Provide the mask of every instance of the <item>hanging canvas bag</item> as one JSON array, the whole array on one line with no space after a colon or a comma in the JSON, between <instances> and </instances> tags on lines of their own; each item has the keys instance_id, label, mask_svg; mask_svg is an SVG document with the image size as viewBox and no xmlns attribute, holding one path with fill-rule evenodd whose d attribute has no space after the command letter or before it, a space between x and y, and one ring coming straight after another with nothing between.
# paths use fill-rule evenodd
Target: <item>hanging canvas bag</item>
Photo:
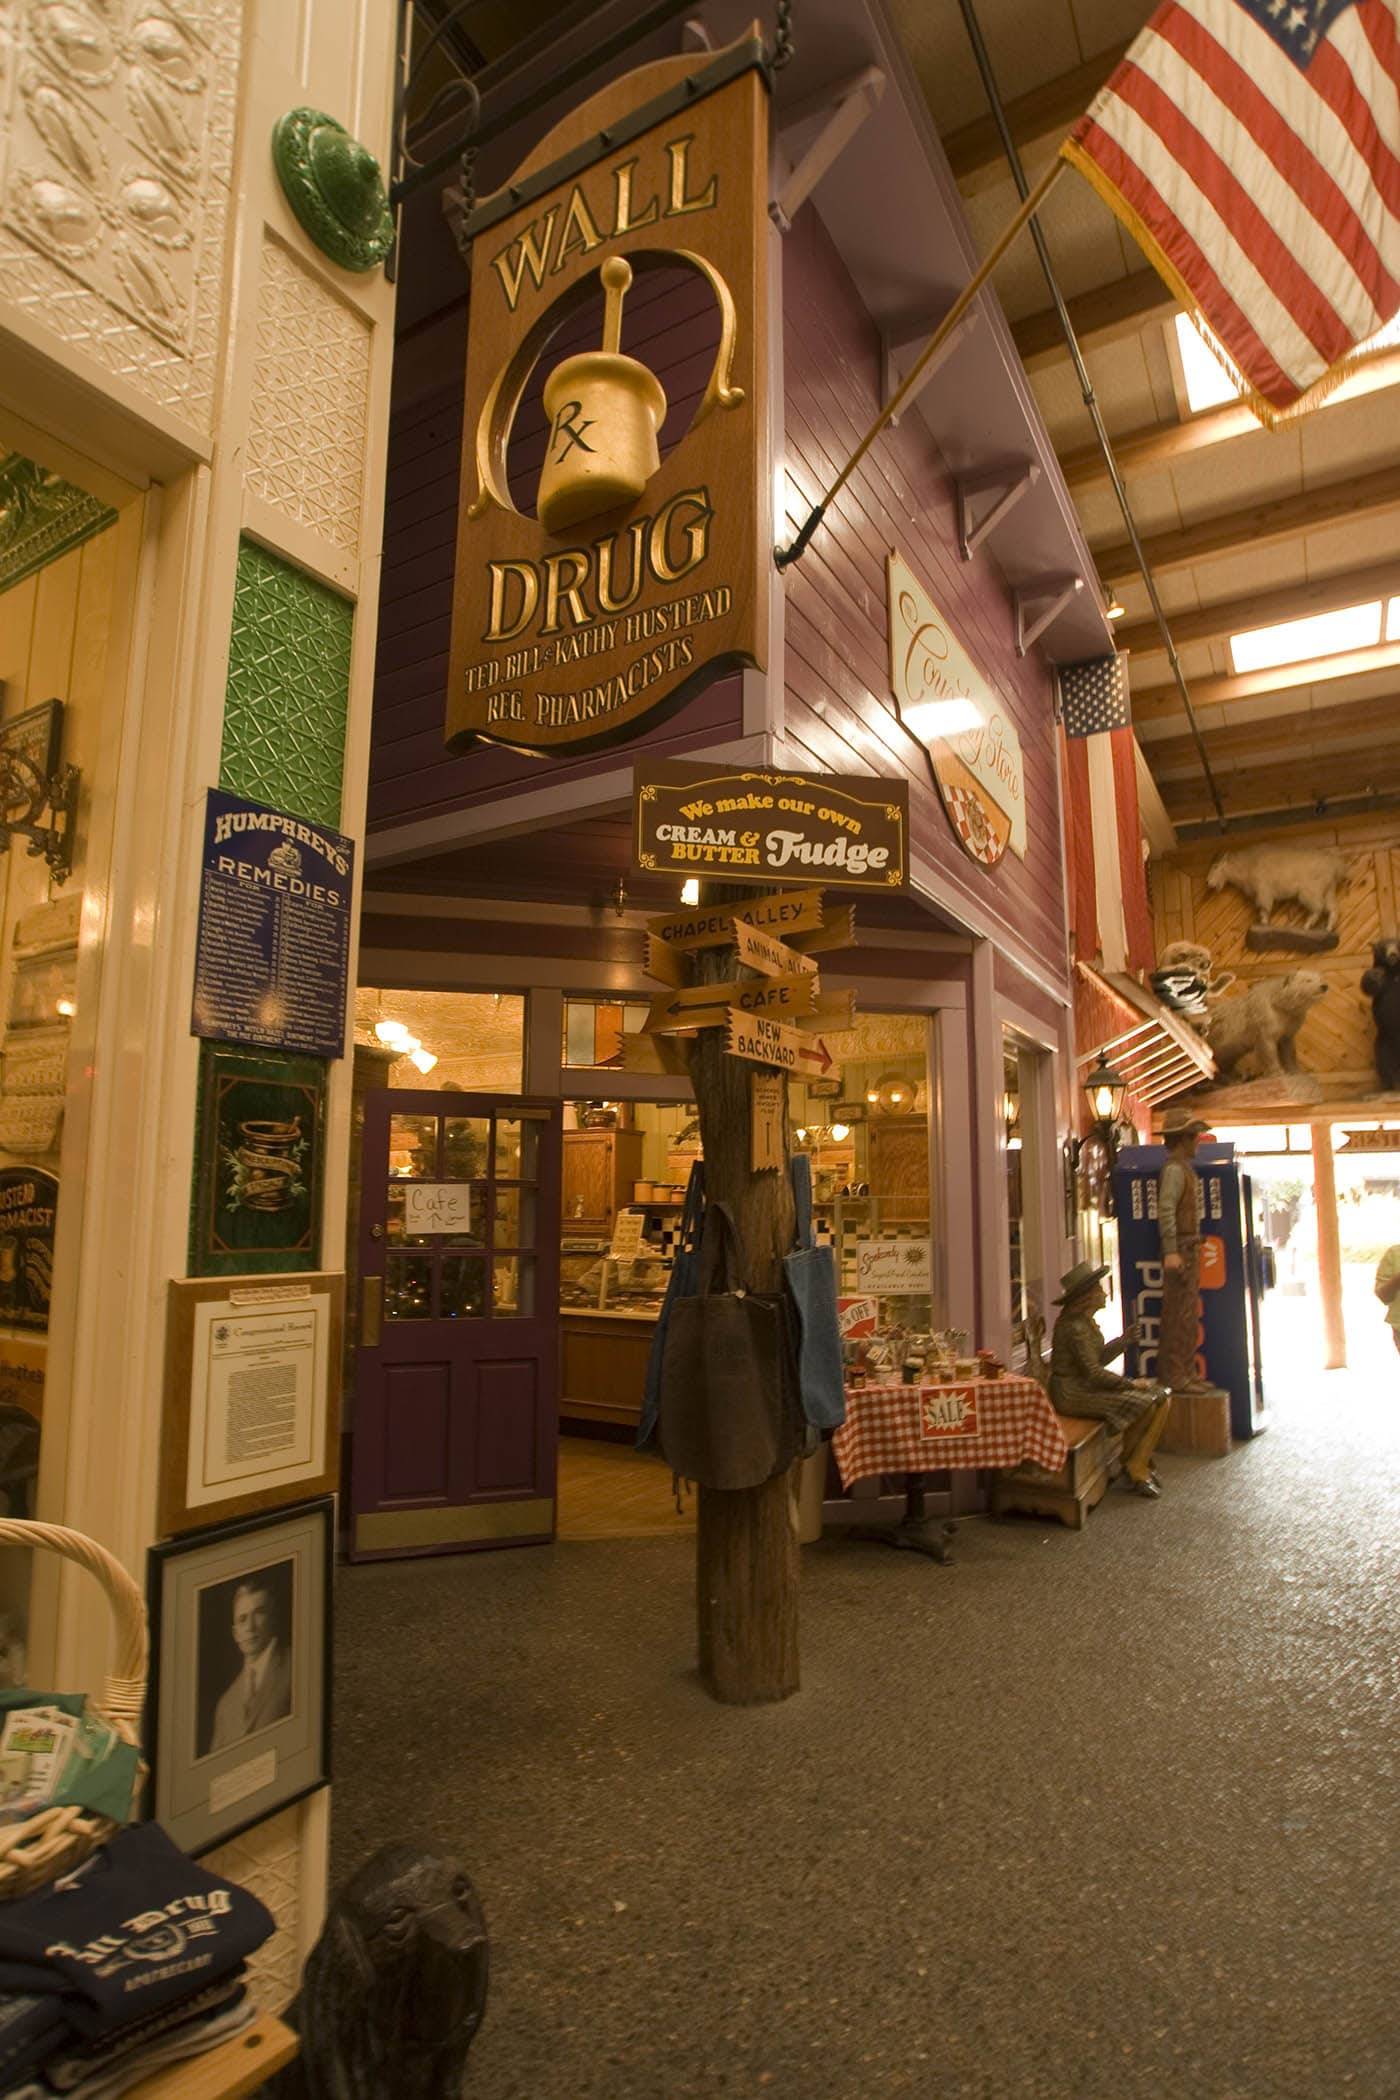
<instances>
[{"instance_id":1,"label":"hanging canvas bag","mask_svg":"<svg viewBox=\"0 0 1400 2100\"><path fill-rule=\"evenodd\" d=\"M784 1259L785 1278L797 1310L799 1330L799 1390L802 1409L808 1423L820 1431L834 1430L845 1421L844 1372L837 1300L837 1282L833 1249L813 1243L811 1159L805 1152L790 1159L790 1175L796 1218L796 1246Z\"/></svg>"},{"instance_id":2,"label":"hanging canvas bag","mask_svg":"<svg viewBox=\"0 0 1400 2100\"><path fill-rule=\"evenodd\" d=\"M787 1469L803 1449L805 1429L798 1398L795 1324L787 1292L757 1293L747 1289L736 1229L728 1206L713 1202L706 1208L694 1292L674 1299L662 1348L658 1434L661 1451L676 1475L710 1489L752 1489Z\"/></svg>"},{"instance_id":3,"label":"hanging canvas bag","mask_svg":"<svg viewBox=\"0 0 1400 2100\"><path fill-rule=\"evenodd\" d=\"M695 1159L689 1173L679 1233L671 1268L653 1335L645 1376L642 1412L636 1443L638 1451L650 1448L654 1440L660 1404L662 1360L671 1312L676 1298L695 1292L705 1205L703 1160Z\"/></svg>"}]
</instances>

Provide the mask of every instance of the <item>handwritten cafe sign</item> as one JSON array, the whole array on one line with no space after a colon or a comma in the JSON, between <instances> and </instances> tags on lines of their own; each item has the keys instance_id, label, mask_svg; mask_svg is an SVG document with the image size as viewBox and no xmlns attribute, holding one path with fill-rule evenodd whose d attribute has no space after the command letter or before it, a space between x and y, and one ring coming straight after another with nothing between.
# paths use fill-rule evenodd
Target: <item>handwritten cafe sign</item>
<instances>
[{"instance_id":1,"label":"handwritten cafe sign","mask_svg":"<svg viewBox=\"0 0 1400 2100\"><path fill-rule=\"evenodd\" d=\"M758 41L748 37L720 52L658 61L605 88L569 115L467 222L472 258L464 439L445 740L455 749L478 739L539 752L622 740L725 669L764 662L771 551L765 470L767 96ZM690 277L708 308L713 355L698 404L680 428L660 375L620 344L660 271ZM511 450L513 426L538 364L547 434L539 471L522 469ZM572 354L560 356L551 339L567 323ZM654 312L639 332L643 351L657 333Z\"/></svg>"},{"instance_id":2,"label":"handwritten cafe sign","mask_svg":"<svg viewBox=\"0 0 1400 2100\"><path fill-rule=\"evenodd\" d=\"M405 1236L467 1234L471 1229L471 1190L469 1184L456 1182L439 1184L411 1183L405 1186L403 1224Z\"/></svg>"},{"instance_id":3,"label":"handwritten cafe sign","mask_svg":"<svg viewBox=\"0 0 1400 2100\"><path fill-rule=\"evenodd\" d=\"M799 775L748 768L643 760L634 768L635 864L642 870L741 882L772 879L786 884L808 882L887 890L906 886L908 879L908 783L879 776Z\"/></svg>"},{"instance_id":4,"label":"handwritten cafe sign","mask_svg":"<svg viewBox=\"0 0 1400 2100\"><path fill-rule=\"evenodd\" d=\"M991 867L1001 859L1007 847L1023 858L1027 849L1024 767L1019 737L1003 699L969 657L911 569L896 551L887 556L887 578L891 684L901 721L928 746L943 803L960 843L970 856Z\"/></svg>"}]
</instances>

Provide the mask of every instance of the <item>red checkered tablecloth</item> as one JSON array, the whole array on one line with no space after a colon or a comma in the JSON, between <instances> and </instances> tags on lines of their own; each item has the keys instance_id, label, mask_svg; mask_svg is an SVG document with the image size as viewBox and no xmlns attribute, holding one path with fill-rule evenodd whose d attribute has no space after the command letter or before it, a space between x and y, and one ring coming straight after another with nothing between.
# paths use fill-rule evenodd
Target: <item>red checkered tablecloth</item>
<instances>
[{"instance_id":1,"label":"red checkered tablecloth","mask_svg":"<svg viewBox=\"0 0 1400 2100\"><path fill-rule=\"evenodd\" d=\"M946 1383L870 1385L846 1390L846 1421L833 1436L833 1447L843 1486L877 1475L954 1469L1013 1468L1029 1459L1053 1472L1066 1464L1069 1451L1048 1394L1030 1378L1004 1377Z\"/></svg>"}]
</instances>

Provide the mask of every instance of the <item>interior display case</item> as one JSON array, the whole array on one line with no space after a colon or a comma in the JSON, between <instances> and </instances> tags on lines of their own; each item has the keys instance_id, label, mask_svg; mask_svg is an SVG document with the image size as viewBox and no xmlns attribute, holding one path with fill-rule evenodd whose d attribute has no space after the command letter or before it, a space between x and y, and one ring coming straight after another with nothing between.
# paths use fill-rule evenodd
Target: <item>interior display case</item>
<instances>
[{"instance_id":1,"label":"interior display case","mask_svg":"<svg viewBox=\"0 0 1400 2100\"><path fill-rule=\"evenodd\" d=\"M561 1252L560 1310L628 1313L653 1319L659 1311L669 1273L670 1261L651 1253L632 1260L615 1259L604 1246L583 1248L566 1242Z\"/></svg>"}]
</instances>

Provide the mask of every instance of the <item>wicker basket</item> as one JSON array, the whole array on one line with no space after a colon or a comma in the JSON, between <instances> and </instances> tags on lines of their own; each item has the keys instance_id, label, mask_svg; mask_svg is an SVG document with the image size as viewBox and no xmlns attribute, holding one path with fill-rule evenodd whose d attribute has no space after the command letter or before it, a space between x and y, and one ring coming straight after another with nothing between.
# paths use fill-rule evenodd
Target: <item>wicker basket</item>
<instances>
[{"instance_id":1,"label":"wicker basket","mask_svg":"<svg viewBox=\"0 0 1400 2100\"><path fill-rule=\"evenodd\" d=\"M104 1548L82 1533L59 1526L19 1519L0 1519L0 1544L46 1549L69 1559L95 1576L107 1594L117 1631L116 1669L106 1680L101 1700L90 1702L128 1743L137 1744L145 1698L148 1643L145 1603L140 1590L122 1565ZM23 1897L73 1869L111 1838L120 1826L105 1818L69 1804L46 1809L19 1823L0 1827L0 1901Z\"/></svg>"}]
</instances>

